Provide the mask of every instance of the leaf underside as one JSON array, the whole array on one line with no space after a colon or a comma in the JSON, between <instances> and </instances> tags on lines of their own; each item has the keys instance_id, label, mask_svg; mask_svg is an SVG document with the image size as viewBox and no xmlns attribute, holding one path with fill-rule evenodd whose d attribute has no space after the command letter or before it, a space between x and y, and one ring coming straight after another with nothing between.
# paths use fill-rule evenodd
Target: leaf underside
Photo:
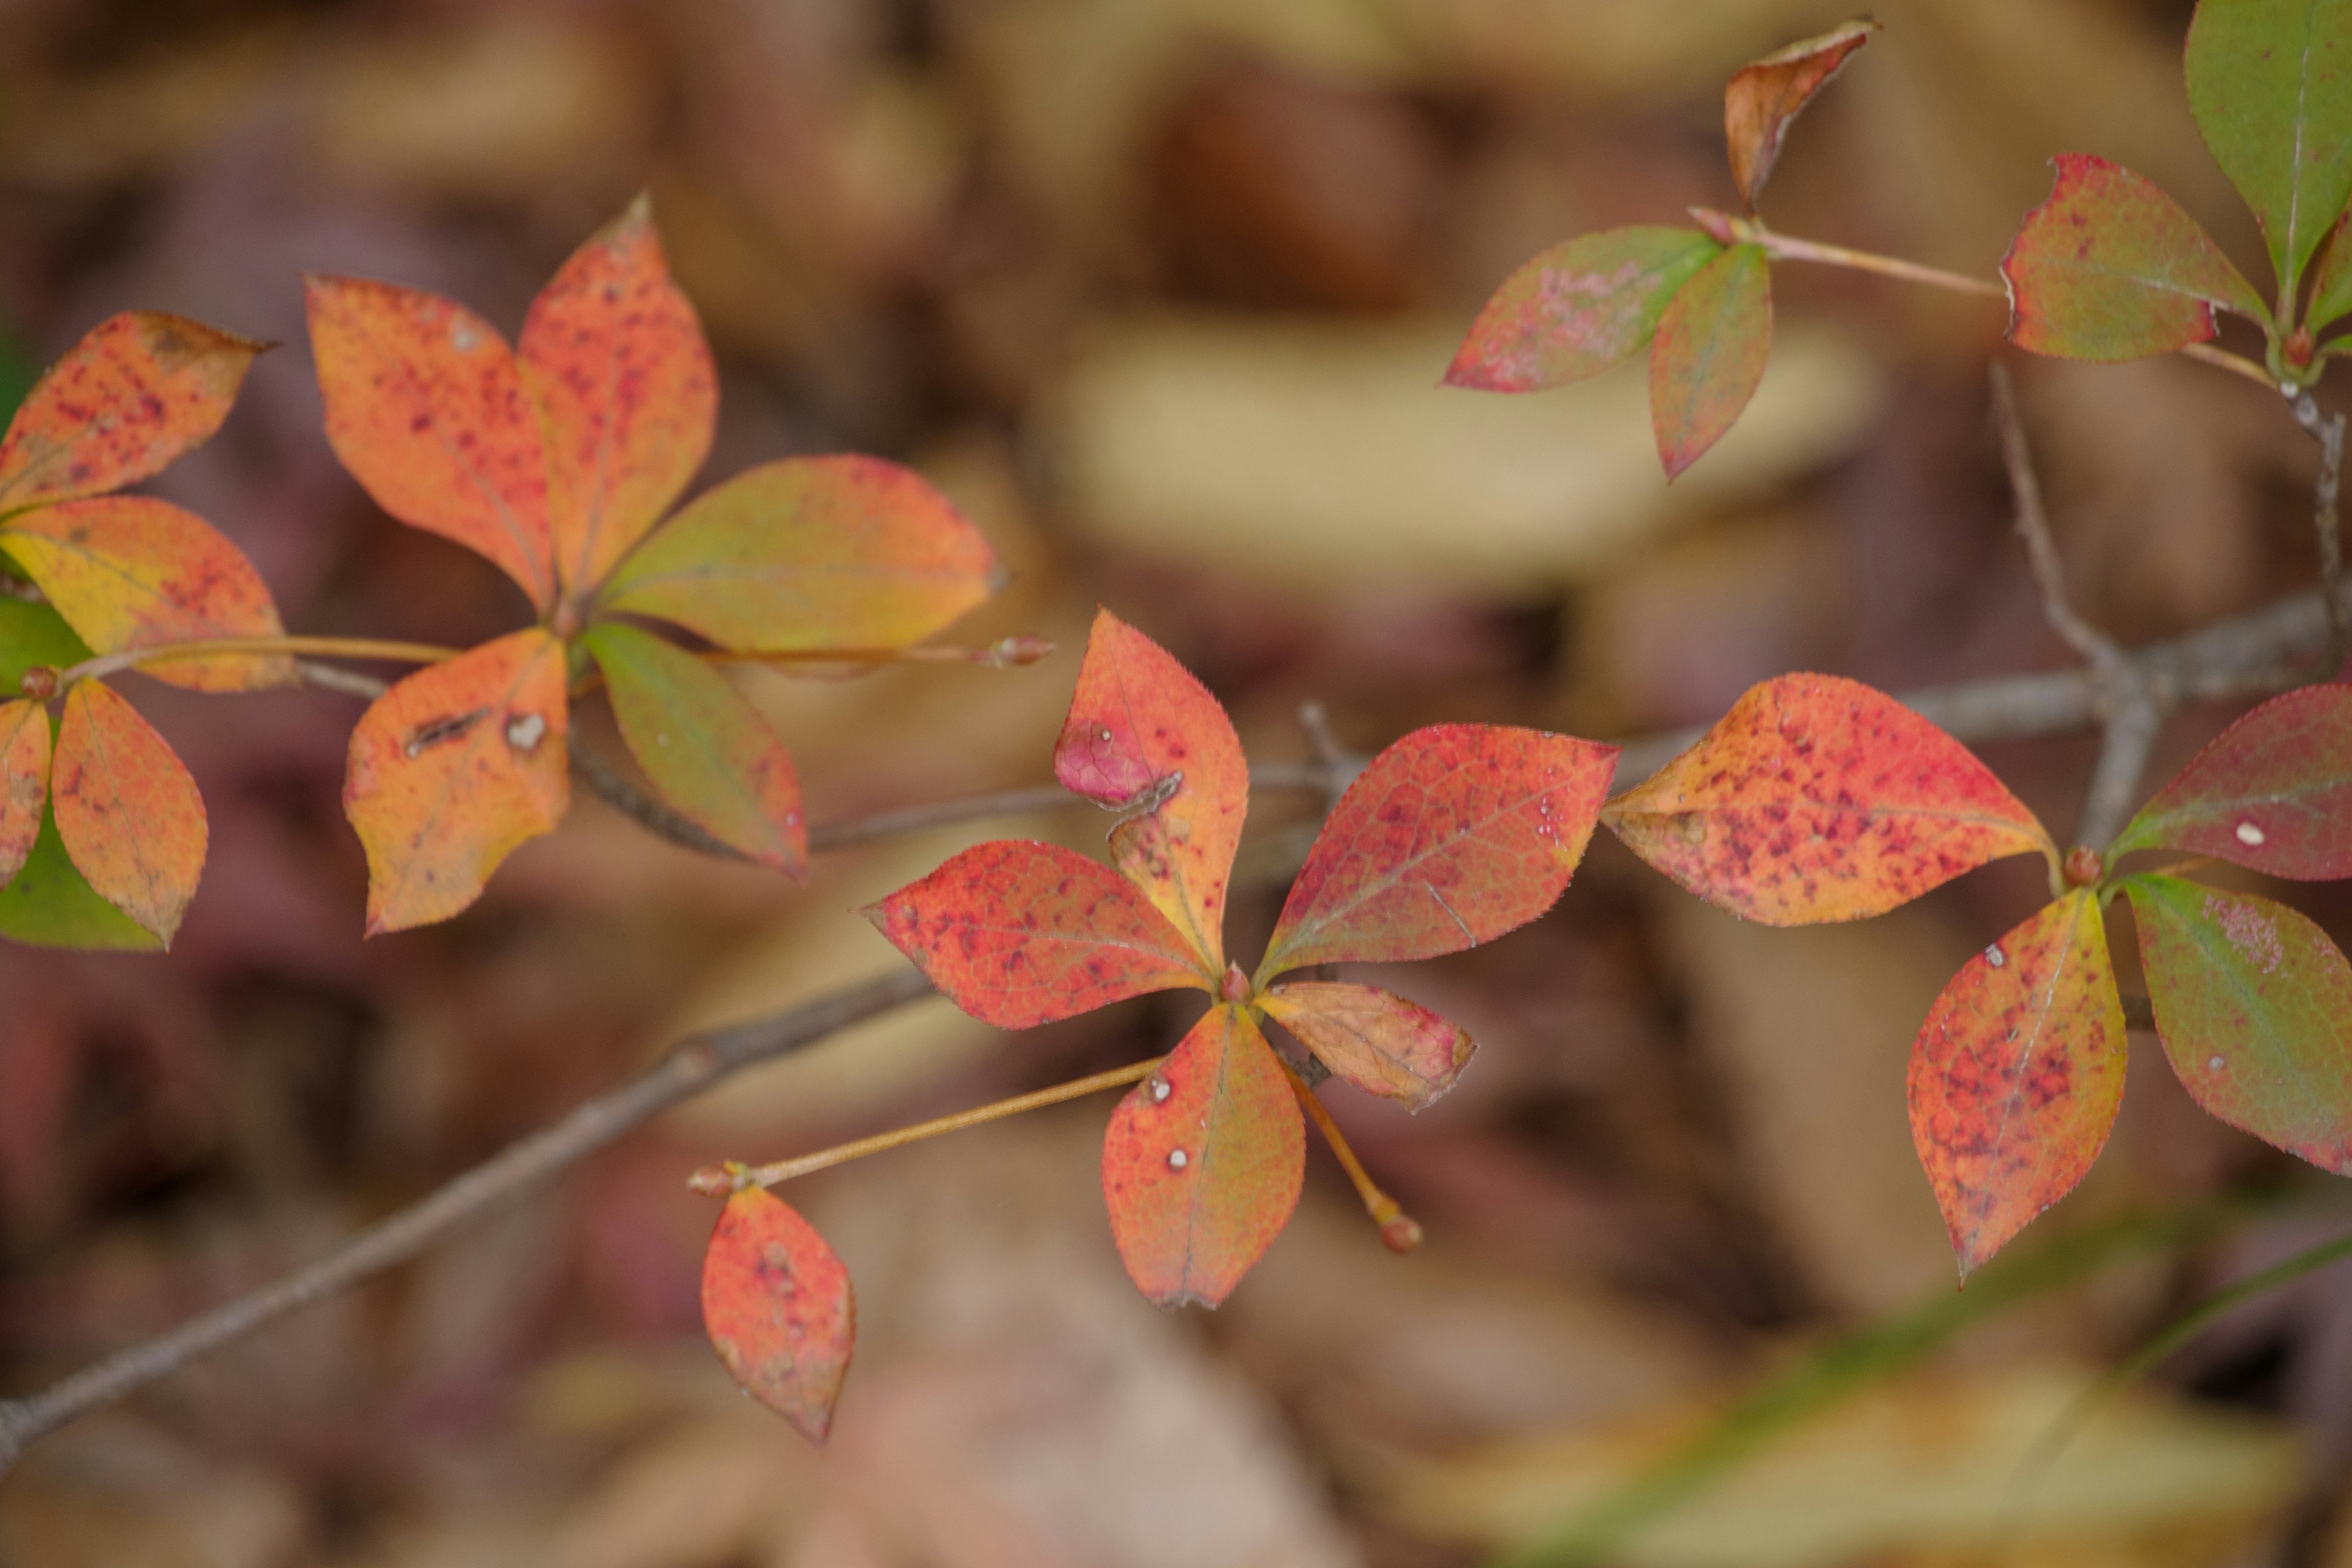
<instances>
[{"instance_id":1,"label":"leaf underside","mask_svg":"<svg viewBox=\"0 0 2352 1568\"><path fill-rule=\"evenodd\" d=\"M1473 1054L1474 1044L1467 1031L1434 1012L1384 990L1349 983L1306 982L1276 985L1258 998L1265 1013L1292 1033L1330 1072L1360 1089L1419 1110L1449 1090Z\"/></svg>"},{"instance_id":2,"label":"leaf underside","mask_svg":"<svg viewBox=\"0 0 2352 1568\"><path fill-rule=\"evenodd\" d=\"M1790 123L1879 26L1865 16L1845 22L1819 36L1796 43L1745 66L1729 79L1725 100L1727 144L1735 182L1751 212L1777 159Z\"/></svg>"},{"instance_id":3,"label":"leaf underside","mask_svg":"<svg viewBox=\"0 0 2352 1568\"><path fill-rule=\"evenodd\" d=\"M37 843L47 805L53 737L46 707L36 701L18 700L0 704L0 887L16 877Z\"/></svg>"},{"instance_id":4,"label":"leaf underside","mask_svg":"<svg viewBox=\"0 0 2352 1568\"><path fill-rule=\"evenodd\" d=\"M824 1441L851 1357L856 1331L854 1294L846 1268L819 1234L790 1206L761 1187L736 1192L728 1201L705 1254L700 1297L706 1330L723 1364L746 1393L783 1416L814 1443Z\"/></svg>"}]
</instances>

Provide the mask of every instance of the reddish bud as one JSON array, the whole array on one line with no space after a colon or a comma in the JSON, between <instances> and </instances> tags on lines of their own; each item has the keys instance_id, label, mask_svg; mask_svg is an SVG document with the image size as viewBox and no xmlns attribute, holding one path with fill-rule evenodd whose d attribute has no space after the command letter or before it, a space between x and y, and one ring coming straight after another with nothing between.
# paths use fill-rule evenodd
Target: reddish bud
<instances>
[{"instance_id":1,"label":"reddish bud","mask_svg":"<svg viewBox=\"0 0 2352 1568\"><path fill-rule=\"evenodd\" d=\"M26 699L45 701L55 696L58 689L59 672L54 666L34 665L26 669L20 679L20 690Z\"/></svg>"},{"instance_id":2,"label":"reddish bud","mask_svg":"<svg viewBox=\"0 0 2352 1568\"><path fill-rule=\"evenodd\" d=\"M735 1167L730 1163L708 1165L694 1172L688 1179L688 1186L695 1192L712 1196L728 1196L735 1190Z\"/></svg>"},{"instance_id":3,"label":"reddish bud","mask_svg":"<svg viewBox=\"0 0 2352 1568\"><path fill-rule=\"evenodd\" d=\"M2286 363L2299 370L2307 367L2311 362L2315 347L2313 334L2307 326L2302 326L2287 337L2281 346L2283 356Z\"/></svg>"},{"instance_id":4,"label":"reddish bud","mask_svg":"<svg viewBox=\"0 0 2352 1568\"><path fill-rule=\"evenodd\" d=\"M1384 1223L1381 1229L1381 1241L1390 1250L1400 1255L1410 1253L1418 1247L1423 1239L1423 1227L1409 1215L1399 1213Z\"/></svg>"},{"instance_id":5,"label":"reddish bud","mask_svg":"<svg viewBox=\"0 0 2352 1568\"><path fill-rule=\"evenodd\" d=\"M1250 982L1236 963L1229 963L1223 984L1223 1000L1236 1004L1247 1001L1251 994Z\"/></svg>"},{"instance_id":6,"label":"reddish bud","mask_svg":"<svg viewBox=\"0 0 2352 1568\"><path fill-rule=\"evenodd\" d=\"M2067 852L2063 864L2063 877L2070 887L2086 887L2097 883L2104 874L2103 861L2099 853L2085 847L2078 847Z\"/></svg>"}]
</instances>

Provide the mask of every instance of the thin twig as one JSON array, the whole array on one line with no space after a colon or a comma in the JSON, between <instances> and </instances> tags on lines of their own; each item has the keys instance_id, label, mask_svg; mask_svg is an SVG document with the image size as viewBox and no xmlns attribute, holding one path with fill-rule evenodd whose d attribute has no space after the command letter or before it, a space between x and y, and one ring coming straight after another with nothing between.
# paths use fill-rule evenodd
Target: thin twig
<instances>
[{"instance_id":1,"label":"thin twig","mask_svg":"<svg viewBox=\"0 0 2352 1568\"><path fill-rule=\"evenodd\" d=\"M2322 679L2333 680L2339 676L2352 644L2352 630L2341 595L2343 574L2338 501L2346 428L2346 416L2323 416L2314 398L2307 391L2292 399L2291 407L2299 424L2320 444L2320 459L2315 489L2314 517L2322 587L2330 611L2327 619L2328 637Z\"/></svg>"},{"instance_id":2,"label":"thin twig","mask_svg":"<svg viewBox=\"0 0 2352 1568\"><path fill-rule=\"evenodd\" d=\"M2127 821L2137 798L2140 783L2163 723L2164 711L2136 677L2129 675L2110 690L2101 747L2074 836L2076 844L2103 851Z\"/></svg>"},{"instance_id":3,"label":"thin twig","mask_svg":"<svg viewBox=\"0 0 2352 1568\"><path fill-rule=\"evenodd\" d=\"M2073 605L2065 589L2063 567L2047 519L2041 488L2007 366L1996 359L1990 366L1991 407L2015 503L2014 527L2026 546L2046 618L2062 637L2097 669L2109 674L2124 662L2118 645L2083 618Z\"/></svg>"}]
</instances>

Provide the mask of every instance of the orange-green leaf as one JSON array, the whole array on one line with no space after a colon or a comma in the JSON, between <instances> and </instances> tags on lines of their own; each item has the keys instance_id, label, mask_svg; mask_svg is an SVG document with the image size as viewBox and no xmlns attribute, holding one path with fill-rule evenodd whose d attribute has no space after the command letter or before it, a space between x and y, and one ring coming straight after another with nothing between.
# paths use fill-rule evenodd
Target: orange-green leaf
<instances>
[{"instance_id":1,"label":"orange-green leaf","mask_svg":"<svg viewBox=\"0 0 2352 1568\"><path fill-rule=\"evenodd\" d=\"M1152 803L1113 830L1110 845L1121 868L1186 937L1211 974L1223 972L1222 926L1229 877L1247 805L1247 766L1237 737L1221 705L1190 672L1152 641L1107 611L1098 609L1055 755L1055 774L1066 788L1103 804Z\"/></svg>"},{"instance_id":2,"label":"orange-green leaf","mask_svg":"<svg viewBox=\"0 0 2352 1568\"><path fill-rule=\"evenodd\" d=\"M2192 217L2155 184L2104 159L2069 153L2053 160L2056 176L2051 197L2028 216L2001 265L2011 302L2011 342L2039 354L2111 363L2165 353L2213 337L2215 308L2231 310L2258 321L2268 319L2259 298Z\"/></svg>"},{"instance_id":3,"label":"orange-green leaf","mask_svg":"<svg viewBox=\"0 0 2352 1568\"><path fill-rule=\"evenodd\" d=\"M989 597L1002 573L983 536L932 486L907 468L866 456L785 459L753 468L703 494L622 561L599 595L604 607L667 619L737 651L781 652L902 647L927 637Z\"/></svg>"},{"instance_id":4,"label":"orange-green leaf","mask_svg":"<svg viewBox=\"0 0 2352 1568\"><path fill-rule=\"evenodd\" d=\"M1513 393L1537 391L1596 375L1629 358L1649 342L1670 297L1723 247L1696 229L1635 226L1586 235L1549 247L1515 271L1483 307L1444 379L1455 387Z\"/></svg>"},{"instance_id":5,"label":"orange-green leaf","mask_svg":"<svg viewBox=\"0 0 2352 1568\"><path fill-rule=\"evenodd\" d=\"M471 904L498 864L517 847L556 827L568 805L568 712L563 646L543 630L532 629L500 638L402 679L365 711L351 739L344 807L365 848L371 875L366 929L374 935L446 919Z\"/></svg>"},{"instance_id":6,"label":"orange-green leaf","mask_svg":"<svg viewBox=\"0 0 2352 1568\"><path fill-rule=\"evenodd\" d=\"M700 468L709 447L716 417L717 386L710 354L692 307L672 282L646 197L640 196L625 214L579 248L538 296L527 317L518 347L524 377L544 411L547 437L550 520L560 576L573 593L586 593L656 523Z\"/></svg>"},{"instance_id":7,"label":"orange-green leaf","mask_svg":"<svg viewBox=\"0 0 2352 1568\"><path fill-rule=\"evenodd\" d=\"M1751 63L1732 76L1726 91L1726 132L1732 173L1744 201L1751 211L1775 163L1789 124L1868 39L1879 25L1866 17L1847 21L1822 34L1791 45Z\"/></svg>"},{"instance_id":8,"label":"orange-green leaf","mask_svg":"<svg viewBox=\"0 0 2352 1568\"><path fill-rule=\"evenodd\" d=\"M2308 330L2316 334L2352 312L2352 214L2338 221L2311 288L2311 298L2304 321Z\"/></svg>"},{"instance_id":9,"label":"orange-green leaf","mask_svg":"<svg viewBox=\"0 0 2352 1568\"><path fill-rule=\"evenodd\" d=\"M47 710L41 703L18 700L0 704L0 887L18 875L37 840L47 801L51 758L51 731Z\"/></svg>"},{"instance_id":10,"label":"orange-green leaf","mask_svg":"<svg viewBox=\"0 0 2352 1568\"><path fill-rule=\"evenodd\" d=\"M1303 1183L1304 1122L1287 1079L1247 1011L1223 1004L1204 1016L1156 1072L1137 1084L1113 1111L1104 1147L1102 1176L1114 1238L1130 1277L1145 1295L1159 1304L1220 1304L1284 1227L1296 1205Z\"/></svg>"},{"instance_id":11,"label":"orange-green leaf","mask_svg":"<svg viewBox=\"0 0 2352 1568\"><path fill-rule=\"evenodd\" d=\"M2308 880L2352 878L2352 686L2330 683L2305 686L2270 700L2243 715L2208 744L2137 814L2113 843L2111 857L2137 849L2170 848L2207 855L2282 878Z\"/></svg>"},{"instance_id":12,"label":"orange-green leaf","mask_svg":"<svg viewBox=\"0 0 2352 1568\"><path fill-rule=\"evenodd\" d=\"M27 859L11 880L0 888L0 937L35 946L79 950L156 951L163 945L156 937L98 894L72 861L65 848L56 823L55 801L52 797Z\"/></svg>"},{"instance_id":13,"label":"orange-green leaf","mask_svg":"<svg viewBox=\"0 0 2352 1568\"><path fill-rule=\"evenodd\" d=\"M1908 1100L1915 1144L1941 1207L1963 1278L2079 1182L2105 1143L2121 1100L2126 1057L2126 1030L2096 895L2084 889L2051 903L1966 963L1932 1006L1910 1058Z\"/></svg>"},{"instance_id":14,"label":"orange-green leaf","mask_svg":"<svg viewBox=\"0 0 2352 1568\"><path fill-rule=\"evenodd\" d=\"M2214 1116L2333 1173L2352 1174L2352 967L2326 932L2301 913L2267 899L2211 889L2169 876L2139 876L2123 883L2133 908L2158 1033L2177 1075L2196 1102Z\"/></svg>"},{"instance_id":15,"label":"orange-green leaf","mask_svg":"<svg viewBox=\"0 0 2352 1568\"><path fill-rule=\"evenodd\" d=\"M1418 1110L1448 1091L1471 1057L1475 1045L1466 1031L1434 1012L1384 990L1347 983L1306 982L1275 986L1258 998L1265 1012L1289 1030L1332 1072L1354 1086Z\"/></svg>"},{"instance_id":16,"label":"orange-green leaf","mask_svg":"<svg viewBox=\"0 0 2352 1568\"><path fill-rule=\"evenodd\" d=\"M796 773L791 757L765 717L705 661L634 626L605 622L592 628L582 640L601 668L624 740L664 800L714 837L761 863L798 877L805 871L806 839Z\"/></svg>"},{"instance_id":17,"label":"orange-green leaf","mask_svg":"<svg viewBox=\"0 0 2352 1568\"><path fill-rule=\"evenodd\" d=\"M1743 243L1726 249L1700 268L1668 301L1659 320L1650 356L1650 391L1654 432L1661 460L1669 480L1686 469L1731 427L1760 383L1769 356L1772 321L1769 266L1761 246Z\"/></svg>"},{"instance_id":18,"label":"orange-green leaf","mask_svg":"<svg viewBox=\"0 0 2352 1568\"><path fill-rule=\"evenodd\" d=\"M330 442L343 465L385 510L404 522L466 545L502 567L541 607L551 602L555 583L548 510L548 465L539 414L511 350L496 330L471 310L435 294L363 279L314 276L306 280L310 327Z\"/></svg>"},{"instance_id":19,"label":"orange-green leaf","mask_svg":"<svg viewBox=\"0 0 2352 1568\"><path fill-rule=\"evenodd\" d=\"M50 605L0 595L0 697L13 697L20 691L22 679L28 668L40 665L61 670L92 657L92 652Z\"/></svg>"},{"instance_id":20,"label":"orange-green leaf","mask_svg":"<svg viewBox=\"0 0 2352 1568\"><path fill-rule=\"evenodd\" d=\"M1177 931L1131 884L1098 862L1059 846L999 839L962 851L928 876L894 892L862 912L966 1013L999 1027L1026 1028L1152 991L1191 986L1212 989L1215 976L1203 972Z\"/></svg>"},{"instance_id":21,"label":"orange-green leaf","mask_svg":"<svg viewBox=\"0 0 2352 1568\"><path fill-rule=\"evenodd\" d=\"M1990 859L2038 850L2055 860L2056 850L2032 815L1974 755L1927 721L1881 692L1843 678L1797 673L1752 687L1703 738L1648 781L1611 802L1601 817L1636 854L1698 896L1731 912L1774 925L1796 925L1882 914Z\"/></svg>"},{"instance_id":22,"label":"orange-green leaf","mask_svg":"<svg viewBox=\"0 0 2352 1568\"><path fill-rule=\"evenodd\" d=\"M129 702L100 681L81 679L68 693L55 746L50 785L59 836L73 863L98 893L168 946L194 892L206 856L208 827L205 810L192 776L174 752Z\"/></svg>"},{"instance_id":23,"label":"orange-green leaf","mask_svg":"<svg viewBox=\"0 0 2352 1568\"><path fill-rule=\"evenodd\" d=\"M701 1284L702 1310L709 1337L730 1373L749 1394L783 1416L813 1443L824 1441L849 1363L855 1337L855 1300L847 1270L832 1249L798 1213L762 1188L739 1190L727 1202L706 1252Z\"/></svg>"},{"instance_id":24,"label":"orange-green leaf","mask_svg":"<svg viewBox=\"0 0 2352 1568\"><path fill-rule=\"evenodd\" d=\"M281 636L283 626L267 586L242 551L202 518L160 500L121 496L65 502L16 517L0 528L0 548L17 562L91 649L107 653L181 641ZM173 684L209 691L247 690L290 683L297 678L291 658L277 655L246 655L143 664L142 672Z\"/></svg>"},{"instance_id":25,"label":"orange-green leaf","mask_svg":"<svg viewBox=\"0 0 2352 1568\"><path fill-rule=\"evenodd\" d=\"M2208 146L2262 225L2277 274L2291 291L2305 261L2352 194L2352 0L2202 0L2189 30L2185 58L2189 101Z\"/></svg>"},{"instance_id":26,"label":"orange-green leaf","mask_svg":"<svg viewBox=\"0 0 2352 1568\"><path fill-rule=\"evenodd\" d=\"M253 358L267 346L176 316L142 310L116 315L91 331L45 374L19 406L0 444L0 512L109 491L152 475L213 435L227 414Z\"/></svg>"},{"instance_id":27,"label":"orange-green leaf","mask_svg":"<svg viewBox=\"0 0 2352 1568\"><path fill-rule=\"evenodd\" d=\"M1288 970L1330 961L1392 962L1436 956L1486 942L1540 916L1561 895L1585 849L1612 775L1617 748L1530 729L1451 723L1417 730L1383 750L1349 787L1326 822L1294 883L1258 973L1260 981Z\"/></svg>"}]
</instances>

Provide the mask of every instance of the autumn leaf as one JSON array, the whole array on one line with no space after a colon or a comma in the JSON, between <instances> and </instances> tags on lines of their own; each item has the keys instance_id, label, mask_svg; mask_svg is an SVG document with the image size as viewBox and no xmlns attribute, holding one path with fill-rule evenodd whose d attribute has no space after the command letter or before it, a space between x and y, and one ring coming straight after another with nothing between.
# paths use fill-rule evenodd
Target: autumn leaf
<instances>
[{"instance_id":1,"label":"autumn leaf","mask_svg":"<svg viewBox=\"0 0 2352 1568\"><path fill-rule=\"evenodd\" d=\"M1144 1294L1159 1304L1219 1305L1288 1222L1303 1184L1304 1122L1287 1078L1246 1009L1226 1004L1211 1009L1158 1068L1125 1095L1112 1115L1103 1151L1102 1177L1115 1242L1130 1277Z\"/></svg>"},{"instance_id":2,"label":"autumn leaf","mask_svg":"<svg viewBox=\"0 0 2352 1568\"><path fill-rule=\"evenodd\" d=\"M446 918L471 904L498 864L518 846L557 826L568 805L568 713L563 646L544 630L532 629L502 637L404 679L368 709L352 736L344 795L345 811L365 847L370 872L368 934L401 930Z\"/></svg>"},{"instance_id":3,"label":"autumn leaf","mask_svg":"<svg viewBox=\"0 0 2352 1568\"><path fill-rule=\"evenodd\" d=\"M1674 292L1723 249L1717 242L1700 231L1680 227L1634 226L1585 235L1548 248L1512 274L1482 309L1444 377L1446 385L1518 394L1587 379L1620 363L1648 344Z\"/></svg>"},{"instance_id":4,"label":"autumn leaf","mask_svg":"<svg viewBox=\"0 0 2352 1568\"><path fill-rule=\"evenodd\" d=\"M849 1363L855 1334L855 1302L848 1273L830 1247L793 1209L763 1189L752 1186L735 1193L725 1206L706 1253L701 1283L702 1311L709 1336L730 1373L752 1397L780 1414L813 1442L824 1443Z\"/></svg>"},{"instance_id":5,"label":"autumn leaf","mask_svg":"<svg viewBox=\"0 0 2352 1568\"><path fill-rule=\"evenodd\" d=\"M168 946L194 892L205 862L208 832L206 813L194 780L175 752L128 701L98 680L79 680L68 690L55 745L50 784L58 830L72 862L98 893Z\"/></svg>"},{"instance_id":6,"label":"autumn leaf","mask_svg":"<svg viewBox=\"0 0 2352 1568\"><path fill-rule=\"evenodd\" d=\"M1819 36L1801 41L1752 62L1732 76L1726 90L1726 133L1734 179L1748 207L1751 212L1778 157L1789 124L1879 26L1865 17L1848 21Z\"/></svg>"},{"instance_id":7,"label":"autumn leaf","mask_svg":"<svg viewBox=\"0 0 2352 1568\"><path fill-rule=\"evenodd\" d=\"M2092 889L2080 889L2049 905L1967 963L1933 1005L1911 1057L1908 1095L1914 1142L1946 1220L1963 1278L1985 1262L2030 1221L2073 1189L2093 1164L2113 1126L2124 1086L2126 1036L2097 897Z\"/></svg>"},{"instance_id":8,"label":"autumn leaf","mask_svg":"<svg viewBox=\"0 0 2352 1568\"><path fill-rule=\"evenodd\" d=\"M268 346L171 314L144 311L118 314L94 329L46 372L18 407L0 444L0 515L69 499L99 495L155 474L214 434L226 416L253 358Z\"/></svg>"},{"instance_id":9,"label":"autumn leaf","mask_svg":"<svg viewBox=\"0 0 2352 1568\"><path fill-rule=\"evenodd\" d=\"M2352 878L2352 687L2327 682L2303 687L2267 700L2243 715L2208 744L2128 822L2109 850L2110 858L2139 849L2169 848L2207 855L2278 877L2305 880Z\"/></svg>"},{"instance_id":10,"label":"autumn leaf","mask_svg":"<svg viewBox=\"0 0 2352 1568\"><path fill-rule=\"evenodd\" d=\"M2188 32L2185 58L2189 102L2209 148L2261 223L2284 300L2293 298L2304 265L2352 195L2352 0L2201 0Z\"/></svg>"},{"instance_id":11,"label":"autumn leaf","mask_svg":"<svg viewBox=\"0 0 2352 1568\"><path fill-rule=\"evenodd\" d=\"M2352 215L2338 221L2311 286L2311 296L2304 325L2315 335L2352 312Z\"/></svg>"},{"instance_id":12,"label":"autumn leaf","mask_svg":"<svg viewBox=\"0 0 2352 1568\"><path fill-rule=\"evenodd\" d=\"M1475 1046L1465 1029L1407 999L1377 988L1347 983L1304 982L1273 986L1258 998L1265 1013L1290 1031L1326 1068L1355 1087L1419 1110L1446 1093L1469 1060Z\"/></svg>"},{"instance_id":13,"label":"autumn leaf","mask_svg":"<svg viewBox=\"0 0 2352 1568\"><path fill-rule=\"evenodd\" d=\"M2194 1100L2215 1117L2335 1173L2352 1173L2352 965L2323 930L2301 913L2267 899L2208 888L2173 877L2147 874L2123 882L2134 913L2158 1032L2177 1075Z\"/></svg>"},{"instance_id":14,"label":"autumn leaf","mask_svg":"<svg viewBox=\"0 0 2352 1568\"><path fill-rule=\"evenodd\" d=\"M38 702L19 700L0 703L0 887L17 876L37 840L48 797L52 738L47 709Z\"/></svg>"},{"instance_id":15,"label":"autumn leaf","mask_svg":"<svg viewBox=\"0 0 2352 1568\"><path fill-rule=\"evenodd\" d=\"M1727 432L1752 396L1764 374L1770 346L1772 315L1769 261L1760 246L1744 243L1728 247L1700 268L1669 300L1659 320L1650 358L1650 392L1654 438L1668 479L1675 479Z\"/></svg>"}]
</instances>

